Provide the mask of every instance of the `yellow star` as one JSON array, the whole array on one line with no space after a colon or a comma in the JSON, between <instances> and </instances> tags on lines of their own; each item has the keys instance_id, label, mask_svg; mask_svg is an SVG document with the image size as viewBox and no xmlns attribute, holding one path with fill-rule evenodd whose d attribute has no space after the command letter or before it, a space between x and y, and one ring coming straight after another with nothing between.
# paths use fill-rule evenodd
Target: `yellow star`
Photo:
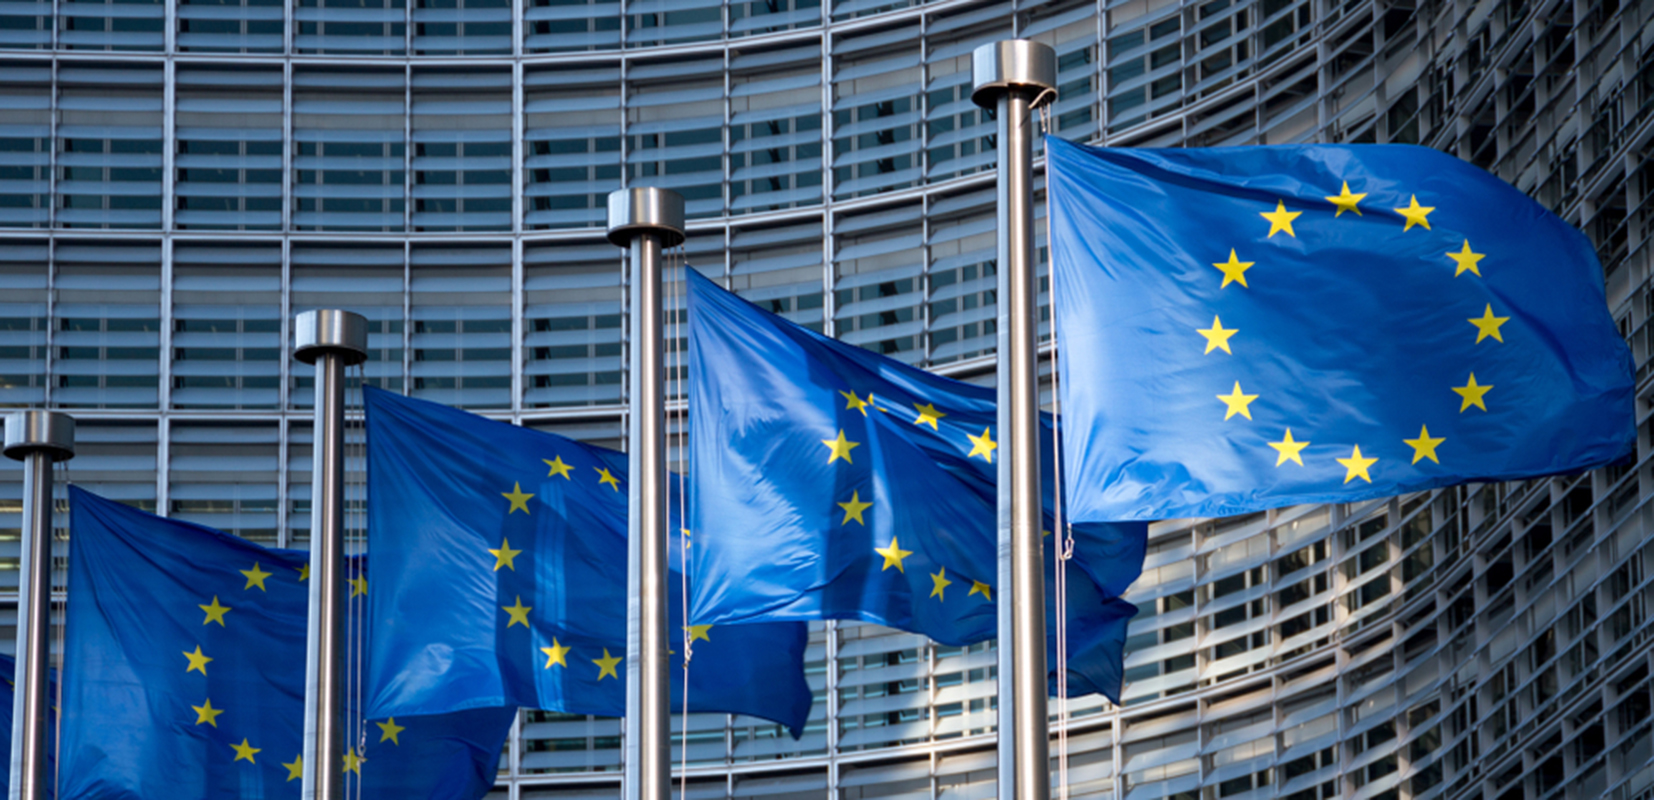
<instances>
[{"instance_id":1,"label":"yellow star","mask_svg":"<svg viewBox=\"0 0 1654 800\"><path fill-rule=\"evenodd\" d=\"M567 668L566 657L571 648L561 645L555 637L550 647L539 648L548 658L544 668L548 669L554 664Z\"/></svg>"},{"instance_id":2,"label":"yellow star","mask_svg":"<svg viewBox=\"0 0 1654 800\"><path fill-rule=\"evenodd\" d=\"M1223 329L1219 316L1214 316L1212 329L1197 329L1197 332L1203 335L1207 341L1204 353L1209 354L1215 349L1220 349L1227 353L1233 354L1228 341L1239 329Z\"/></svg>"},{"instance_id":3,"label":"yellow star","mask_svg":"<svg viewBox=\"0 0 1654 800\"><path fill-rule=\"evenodd\" d=\"M197 714L196 726L203 723L218 727L215 719L225 711L222 709L215 709L211 706L210 697L200 706L190 706Z\"/></svg>"},{"instance_id":4,"label":"yellow star","mask_svg":"<svg viewBox=\"0 0 1654 800\"><path fill-rule=\"evenodd\" d=\"M1243 394L1237 380L1230 395L1216 395L1217 399L1226 402L1227 410L1224 418L1226 421L1238 413L1248 419L1252 419L1249 409L1249 404L1259 396Z\"/></svg>"},{"instance_id":5,"label":"yellow star","mask_svg":"<svg viewBox=\"0 0 1654 800\"><path fill-rule=\"evenodd\" d=\"M850 452L861 443L847 441L844 432L841 428L837 434L836 439L820 440L823 445L829 447L830 451L829 459L827 463L830 464L841 458L848 463L853 463Z\"/></svg>"},{"instance_id":6,"label":"yellow star","mask_svg":"<svg viewBox=\"0 0 1654 800\"><path fill-rule=\"evenodd\" d=\"M262 752L261 748L251 747L248 739L244 737L243 743L236 745L231 745L236 752L236 756L233 761L247 760L251 763L257 764L254 757L256 753Z\"/></svg>"},{"instance_id":7,"label":"yellow star","mask_svg":"<svg viewBox=\"0 0 1654 800\"><path fill-rule=\"evenodd\" d=\"M526 502L535 495L531 493L523 493L520 487L520 483L514 482L514 491L511 493L501 493L501 495L510 501L510 507L508 510L508 515L520 509L526 514L531 513Z\"/></svg>"},{"instance_id":8,"label":"yellow star","mask_svg":"<svg viewBox=\"0 0 1654 800\"><path fill-rule=\"evenodd\" d=\"M527 614L532 610L532 607L526 607L521 604L520 595L518 595L512 607L500 606L505 611L510 615L507 628L520 623L526 628L529 627Z\"/></svg>"},{"instance_id":9,"label":"yellow star","mask_svg":"<svg viewBox=\"0 0 1654 800\"><path fill-rule=\"evenodd\" d=\"M622 659L621 657L611 656L608 650L605 647L602 659L593 659L592 662L600 668L599 681L606 677L618 678L616 670L616 666Z\"/></svg>"},{"instance_id":10,"label":"yellow star","mask_svg":"<svg viewBox=\"0 0 1654 800\"><path fill-rule=\"evenodd\" d=\"M206 614L203 625L216 621L222 627L226 627L224 619L224 614L233 609L220 604L216 595L214 595L211 605L198 605Z\"/></svg>"},{"instance_id":11,"label":"yellow star","mask_svg":"<svg viewBox=\"0 0 1654 800\"><path fill-rule=\"evenodd\" d=\"M549 470L547 477L560 476L565 478L565 480L572 480L570 473L571 465L564 463L559 455L552 460L541 459L548 466Z\"/></svg>"},{"instance_id":12,"label":"yellow star","mask_svg":"<svg viewBox=\"0 0 1654 800\"><path fill-rule=\"evenodd\" d=\"M1370 484L1371 480L1368 470L1378 459L1374 457L1363 457L1358 445L1354 447L1352 457L1335 459L1339 464L1346 467L1347 473L1344 483L1346 484L1358 476Z\"/></svg>"},{"instance_id":13,"label":"yellow star","mask_svg":"<svg viewBox=\"0 0 1654 800\"><path fill-rule=\"evenodd\" d=\"M251 570L241 570L240 573L247 578L244 590L256 587L262 591L267 590L263 581L274 573L262 571L258 562L256 562Z\"/></svg>"},{"instance_id":14,"label":"yellow star","mask_svg":"<svg viewBox=\"0 0 1654 800\"><path fill-rule=\"evenodd\" d=\"M858 523L864 525L863 512L871 507L872 503L859 501L859 490L853 492L851 501L837 503L845 512L841 525L848 524L852 519Z\"/></svg>"},{"instance_id":15,"label":"yellow star","mask_svg":"<svg viewBox=\"0 0 1654 800\"><path fill-rule=\"evenodd\" d=\"M991 590L988 584L980 581L973 581L972 587L967 596L981 594L987 600L991 602Z\"/></svg>"},{"instance_id":16,"label":"yellow star","mask_svg":"<svg viewBox=\"0 0 1654 800\"><path fill-rule=\"evenodd\" d=\"M618 479L609 472L606 468L594 467L594 469L600 473L599 483L611 485L614 492L620 492L620 484Z\"/></svg>"},{"instance_id":17,"label":"yellow star","mask_svg":"<svg viewBox=\"0 0 1654 800\"><path fill-rule=\"evenodd\" d=\"M295 569L299 572L299 581L302 582L307 581L309 576L309 564L307 563Z\"/></svg>"},{"instance_id":18,"label":"yellow star","mask_svg":"<svg viewBox=\"0 0 1654 800\"><path fill-rule=\"evenodd\" d=\"M897 539L893 536L890 544L887 548L876 548L875 552L884 558L881 572L887 570L893 566L897 568L899 572L906 573L902 560L913 552L911 551L900 550Z\"/></svg>"},{"instance_id":19,"label":"yellow star","mask_svg":"<svg viewBox=\"0 0 1654 800\"><path fill-rule=\"evenodd\" d=\"M502 547L499 549L489 549L488 552L496 557L496 563L493 570L498 571L502 566L515 571L514 564L514 557L522 553L522 550L515 550L510 548L508 538L502 540Z\"/></svg>"},{"instance_id":20,"label":"yellow star","mask_svg":"<svg viewBox=\"0 0 1654 800\"><path fill-rule=\"evenodd\" d=\"M1301 466L1305 463L1301 459L1301 451L1311 443L1307 441L1294 441L1290 428L1287 428L1283 440L1279 442L1268 442L1270 446L1278 451L1276 466L1280 466L1290 459Z\"/></svg>"},{"instance_id":21,"label":"yellow star","mask_svg":"<svg viewBox=\"0 0 1654 800\"><path fill-rule=\"evenodd\" d=\"M865 418L866 414L866 407L872 403L874 396L870 393L868 398L864 400L860 398L853 392L840 391L840 394L846 398L847 402L846 410L858 410Z\"/></svg>"},{"instance_id":22,"label":"yellow star","mask_svg":"<svg viewBox=\"0 0 1654 800\"><path fill-rule=\"evenodd\" d=\"M395 745L399 746L398 734L406 729L406 727L395 724L394 717L390 717L386 722L374 722L381 730L381 743L388 740Z\"/></svg>"},{"instance_id":23,"label":"yellow star","mask_svg":"<svg viewBox=\"0 0 1654 800\"><path fill-rule=\"evenodd\" d=\"M1244 275L1245 271L1253 266L1255 262L1239 262L1235 250L1231 249L1229 261L1220 263L1213 262L1212 266L1220 270L1225 275L1219 289L1226 287L1232 282L1238 282L1241 286L1249 288Z\"/></svg>"},{"instance_id":24,"label":"yellow star","mask_svg":"<svg viewBox=\"0 0 1654 800\"><path fill-rule=\"evenodd\" d=\"M992 454L998 445L991 438L991 429L985 426L983 434L979 437L967 433L967 438L972 442L972 448L966 458L981 455L987 462L992 463Z\"/></svg>"},{"instance_id":25,"label":"yellow star","mask_svg":"<svg viewBox=\"0 0 1654 800\"><path fill-rule=\"evenodd\" d=\"M1283 201L1278 200L1277 209L1273 212L1260 212L1258 213L1272 224L1267 238L1271 237L1277 233L1283 231L1295 238L1295 233L1292 227L1293 220L1304 212L1290 212L1285 209Z\"/></svg>"},{"instance_id":26,"label":"yellow star","mask_svg":"<svg viewBox=\"0 0 1654 800\"><path fill-rule=\"evenodd\" d=\"M935 430L939 430L938 423L940 418L947 416L947 414L936 410L933 404L926 404L922 405L915 403L914 406L918 413L918 417L913 420L914 424L929 424Z\"/></svg>"},{"instance_id":27,"label":"yellow star","mask_svg":"<svg viewBox=\"0 0 1654 800\"><path fill-rule=\"evenodd\" d=\"M282 766L288 770L288 775L286 780L289 782L293 780L302 778L303 772L302 754L295 757L295 761L290 763L283 763Z\"/></svg>"},{"instance_id":28,"label":"yellow star","mask_svg":"<svg viewBox=\"0 0 1654 800\"><path fill-rule=\"evenodd\" d=\"M711 625L690 625L684 627L685 632L690 635L690 641L706 641L710 642L709 632L713 626Z\"/></svg>"},{"instance_id":29,"label":"yellow star","mask_svg":"<svg viewBox=\"0 0 1654 800\"><path fill-rule=\"evenodd\" d=\"M1419 225L1430 231L1430 226L1426 216L1436 208L1419 206L1415 194L1410 199L1409 207L1393 209L1406 219L1405 232L1415 225Z\"/></svg>"},{"instance_id":30,"label":"yellow star","mask_svg":"<svg viewBox=\"0 0 1654 800\"><path fill-rule=\"evenodd\" d=\"M1324 198L1336 206L1335 219L1346 211L1354 211L1359 217L1361 213L1357 203L1368 195L1364 193L1354 194L1350 191L1346 180L1342 185L1341 193L1337 196L1328 196Z\"/></svg>"},{"instance_id":31,"label":"yellow star","mask_svg":"<svg viewBox=\"0 0 1654 800\"><path fill-rule=\"evenodd\" d=\"M350 597L365 596L368 591L367 582L364 576L358 576L348 580L351 587Z\"/></svg>"},{"instance_id":32,"label":"yellow star","mask_svg":"<svg viewBox=\"0 0 1654 800\"><path fill-rule=\"evenodd\" d=\"M361 772L360 767L367 759L356 754L353 747L343 755L343 765L341 774L347 774L353 772L360 776Z\"/></svg>"},{"instance_id":33,"label":"yellow star","mask_svg":"<svg viewBox=\"0 0 1654 800\"><path fill-rule=\"evenodd\" d=\"M1427 458L1436 463L1440 464L1435 451L1436 447L1445 441L1444 437L1431 437L1426 426L1421 425L1421 431L1417 439L1404 439L1403 441L1414 449L1413 464L1417 464L1422 458Z\"/></svg>"},{"instance_id":34,"label":"yellow star","mask_svg":"<svg viewBox=\"0 0 1654 800\"><path fill-rule=\"evenodd\" d=\"M193 653L186 651L182 654L189 659L189 663L186 669L186 673L190 671L199 671L201 674L206 675L206 664L215 659L205 656L198 645Z\"/></svg>"},{"instance_id":35,"label":"yellow star","mask_svg":"<svg viewBox=\"0 0 1654 800\"><path fill-rule=\"evenodd\" d=\"M1474 405L1482 410L1487 411L1484 399L1485 394L1494 386L1490 385L1478 385L1473 372L1469 376L1467 385L1463 387L1452 387L1452 390L1463 398L1460 410L1461 413Z\"/></svg>"},{"instance_id":36,"label":"yellow star","mask_svg":"<svg viewBox=\"0 0 1654 800\"><path fill-rule=\"evenodd\" d=\"M945 567L930 575L933 581L933 589L929 596L945 601L944 591L946 587L954 583L945 577Z\"/></svg>"},{"instance_id":37,"label":"yellow star","mask_svg":"<svg viewBox=\"0 0 1654 800\"><path fill-rule=\"evenodd\" d=\"M1449 252L1445 254L1458 265L1454 275L1456 277L1468 271L1480 277L1478 262L1486 255L1472 252L1467 239L1466 239L1460 252Z\"/></svg>"},{"instance_id":38,"label":"yellow star","mask_svg":"<svg viewBox=\"0 0 1654 800\"><path fill-rule=\"evenodd\" d=\"M1510 317L1495 317L1492 313L1490 303L1485 307L1484 316L1477 318L1471 318L1467 320L1478 329L1477 344L1486 338L1491 337L1502 343L1502 337L1500 331L1500 326L1507 321Z\"/></svg>"}]
</instances>

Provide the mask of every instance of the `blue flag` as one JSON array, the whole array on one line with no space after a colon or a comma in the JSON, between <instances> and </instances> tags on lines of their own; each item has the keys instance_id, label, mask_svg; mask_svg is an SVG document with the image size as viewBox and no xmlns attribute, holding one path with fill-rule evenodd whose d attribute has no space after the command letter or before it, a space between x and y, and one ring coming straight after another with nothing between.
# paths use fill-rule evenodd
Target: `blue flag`
<instances>
[{"instance_id":1,"label":"blue flag","mask_svg":"<svg viewBox=\"0 0 1654 800\"><path fill-rule=\"evenodd\" d=\"M1402 146L1291 146L1164 150L1091 148L1048 137L1056 333L1060 342L1067 484L1076 520L1150 519L1234 514L1300 503L1345 502L1479 480L1508 480L1598 467L1628 457L1633 447L1631 355L1607 312L1601 268L1587 239L1518 191L1472 165L1426 148Z\"/></svg>"},{"instance_id":2,"label":"blue flag","mask_svg":"<svg viewBox=\"0 0 1654 800\"><path fill-rule=\"evenodd\" d=\"M4 692L0 696L0 752L11 753L15 694L15 659L10 656L0 655L0 680L4 681ZM55 670L49 680L48 689L52 710L49 715L47 733L48 739L46 773L49 781L56 773L56 738L58 718L56 711L58 687ZM9 792L10 770L0 770L0 795ZM49 782L47 787L47 796L54 796L53 785Z\"/></svg>"},{"instance_id":3,"label":"blue flag","mask_svg":"<svg viewBox=\"0 0 1654 800\"><path fill-rule=\"evenodd\" d=\"M298 797L300 792L307 612L307 556L299 551L272 550L200 525L161 518L70 487L72 546L65 634L61 798L143 798ZM366 723L365 745L340 754L349 782L360 781L363 798L480 798L492 787L515 708L492 708L439 717L395 718Z\"/></svg>"},{"instance_id":4,"label":"blue flag","mask_svg":"<svg viewBox=\"0 0 1654 800\"><path fill-rule=\"evenodd\" d=\"M593 715L623 716L627 625L627 455L371 388L366 393L369 474L368 511L374 557L369 572L373 640L367 678L370 715L432 713L503 704ZM756 626L690 626L690 711L746 714L780 722L800 736L813 699L802 669L808 630L798 623ZM684 646L677 644L673 670L674 708L681 708ZM672 570L669 620L681 620L681 574Z\"/></svg>"},{"instance_id":5,"label":"blue flag","mask_svg":"<svg viewBox=\"0 0 1654 800\"><path fill-rule=\"evenodd\" d=\"M858 619L926 635L939 642L961 646L997 635L996 399L994 390L947 379L820 335L759 309L689 270L689 376L692 476L692 618L709 623L769 620ZM1136 609L1118 597L1142 570L1145 525L1078 526L1069 597L1070 681L1077 694L1099 692L1118 700L1126 624ZM1047 538L1047 583L1054 568L1057 543ZM1053 482L1046 481L1046 509L1054 509ZM1048 619L1056 620L1053 598L1048 595ZM1049 417L1044 451L1049 460Z\"/></svg>"}]
</instances>

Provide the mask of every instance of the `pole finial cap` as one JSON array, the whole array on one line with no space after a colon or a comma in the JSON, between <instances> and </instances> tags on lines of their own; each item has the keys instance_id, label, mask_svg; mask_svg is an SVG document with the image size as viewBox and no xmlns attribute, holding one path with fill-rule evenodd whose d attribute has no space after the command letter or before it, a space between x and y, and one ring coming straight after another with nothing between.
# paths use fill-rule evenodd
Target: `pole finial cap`
<instances>
[{"instance_id":1,"label":"pole finial cap","mask_svg":"<svg viewBox=\"0 0 1654 800\"><path fill-rule=\"evenodd\" d=\"M685 208L683 195L671 190L654 187L635 187L610 193L607 200L608 238L616 246L627 247L638 234L653 233L661 238L663 247L677 246L684 241Z\"/></svg>"},{"instance_id":2,"label":"pole finial cap","mask_svg":"<svg viewBox=\"0 0 1654 800\"><path fill-rule=\"evenodd\" d=\"M322 309L299 313L295 319L295 339L294 358L306 364L313 364L325 353L339 353L348 367L367 360L367 325L365 317L357 313L335 309Z\"/></svg>"},{"instance_id":3,"label":"pole finial cap","mask_svg":"<svg viewBox=\"0 0 1654 800\"><path fill-rule=\"evenodd\" d=\"M1001 95L1009 91L1024 90L1036 96L1056 90L1057 67L1055 50L1047 44L1023 39L1009 39L978 46L972 53L973 84L972 99L979 107L993 108Z\"/></svg>"},{"instance_id":4,"label":"pole finial cap","mask_svg":"<svg viewBox=\"0 0 1654 800\"><path fill-rule=\"evenodd\" d=\"M53 461L64 461L74 457L75 419L64 413L41 410L26 410L7 414L4 425L4 454L13 459L22 460L31 453L45 451Z\"/></svg>"}]
</instances>

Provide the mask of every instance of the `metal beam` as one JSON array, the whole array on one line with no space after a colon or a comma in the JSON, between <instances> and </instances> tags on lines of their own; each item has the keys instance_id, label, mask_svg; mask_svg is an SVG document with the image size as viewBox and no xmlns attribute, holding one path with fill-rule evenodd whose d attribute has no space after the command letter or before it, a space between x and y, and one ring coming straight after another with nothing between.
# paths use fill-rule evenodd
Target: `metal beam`
<instances>
[{"instance_id":1,"label":"metal beam","mask_svg":"<svg viewBox=\"0 0 1654 800\"><path fill-rule=\"evenodd\" d=\"M24 521L21 544L19 598L9 792L9 800L46 800L52 794L46 766L48 710L51 706L48 688L52 553L53 463L74 457L75 420L66 414L32 409L7 415L4 428L4 455L24 463Z\"/></svg>"},{"instance_id":2,"label":"metal beam","mask_svg":"<svg viewBox=\"0 0 1654 800\"><path fill-rule=\"evenodd\" d=\"M345 368L366 360L367 328L364 316L342 310L315 310L296 315L294 359L315 365L312 505L304 731L301 797L305 800L343 800L343 757L347 747L341 715L344 685L345 607L342 595L344 576L344 478Z\"/></svg>"},{"instance_id":3,"label":"metal beam","mask_svg":"<svg viewBox=\"0 0 1654 800\"><path fill-rule=\"evenodd\" d=\"M1037 288L1034 259L1031 150L1033 108L1055 90L1056 52L1047 45L1025 40L1006 40L978 47L973 53L973 102L996 110L998 139L998 316L1000 348L997 371L999 453L998 488L1001 670L999 675L1000 797L1004 800L1047 800L1049 789L1045 612L1042 546L1042 502L1040 485Z\"/></svg>"},{"instance_id":4,"label":"metal beam","mask_svg":"<svg viewBox=\"0 0 1654 800\"><path fill-rule=\"evenodd\" d=\"M608 237L612 243L629 248L630 344L629 384L628 577L628 611L626 717L624 729L624 797L628 800L670 800L670 699L667 603L667 508L661 250L684 242L684 199L679 193L657 188L634 188L615 191L608 196Z\"/></svg>"}]
</instances>

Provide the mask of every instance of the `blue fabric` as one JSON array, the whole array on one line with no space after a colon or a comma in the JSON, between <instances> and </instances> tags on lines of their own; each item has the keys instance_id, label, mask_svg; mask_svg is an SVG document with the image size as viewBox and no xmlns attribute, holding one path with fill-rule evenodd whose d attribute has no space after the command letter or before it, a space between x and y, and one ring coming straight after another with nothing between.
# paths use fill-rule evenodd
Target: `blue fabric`
<instances>
[{"instance_id":1,"label":"blue fabric","mask_svg":"<svg viewBox=\"0 0 1654 800\"><path fill-rule=\"evenodd\" d=\"M68 798L147 798L298 797L301 783L296 768L302 745L308 592L299 572L308 562L303 552L269 549L203 526L161 518L71 487L71 549L64 665L61 796ZM443 717L397 718L387 721L402 728L392 740L377 723L367 722L366 746L351 753L362 760L346 779L361 782L363 798L480 798L491 788L515 709L497 707Z\"/></svg>"},{"instance_id":2,"label":"blue fabric","mask_svg":"<svg viewBox=\"0 0 1654 800\"><path fill-rule=\"evenodd\" d=\"M373 639L367 677L370 715L433 713L504 704L584 714L623 716L627 625L627 455L371 388L366 393L369 481L368 513L373 557L368 576ZM689 670L691 711L747 714L780 722L800 736L813 699L802 670L808 630L801 623L697 629ZM673 706L682 708L682 642L674 644ZM681 573L672 569L669 620L681 621ZM679 565L678 536L673 536L670 564Z\"/></svg>"},{"instance_id":3,"label":"blue fabric","mask_svg":"<svg viewBox=\"0 0 1654 800\"><path fill-rule=\"evenodd\" d=\"M1076 520L1150 519L1234 514L1293 504L1355 501L1471 481L1507 480L1582 470L1621 461L1633 452L1632 361L1606 308L1602 271L1588 239L1526 196L1474 166L1429 149L1406 146L1287 146L1168 150L1091 148L1048 137L1051 241L1065 430L1065 477Z\"/></svg>"},{"instance_id":4,"label":"blue fabric","mask_svg":"<svg viewBox=\"0 0 1654 800\"><path fill-rule=\"evenodd\" d=\"M743 301L690 270L689 383L693 488L691 495L692 618L706 623L853 618L923 634L939 642L961 646L997 635L996 399L994 390L947 379L809 331ZM1072 693L1101 692L1118 701L1125 627L1136 608L1118 598L1143 568L1145 524L1078 526L1069 598ZM1043 444L1046 510L1054 509L1049 416ZM1047 588L1053 584L1055 542L1046 539ZM1048 591L1047 619L1055 621L1054 596Z\"/></svg>"},{"instance_id":5,"label":"blue fabric","mask_svg":"<svg viewBox=\"0 0 1654 800\"><path fill-rule=\"evenodd\" d=\"M15 691L15 658L0 654L0 680L4 681L4 692L0 694L0 752L11 753L14 713ZM48 722L47 760L46 773L50 777L56 774L56 728L58 720L57 709L57 674L54 670L49 680L48 689L52 709ZM9 792L10 769L0 770L0 795ZM55 785L49 782L46 788L48 796L55 796Z\"/></svg>"}]
</instances>

